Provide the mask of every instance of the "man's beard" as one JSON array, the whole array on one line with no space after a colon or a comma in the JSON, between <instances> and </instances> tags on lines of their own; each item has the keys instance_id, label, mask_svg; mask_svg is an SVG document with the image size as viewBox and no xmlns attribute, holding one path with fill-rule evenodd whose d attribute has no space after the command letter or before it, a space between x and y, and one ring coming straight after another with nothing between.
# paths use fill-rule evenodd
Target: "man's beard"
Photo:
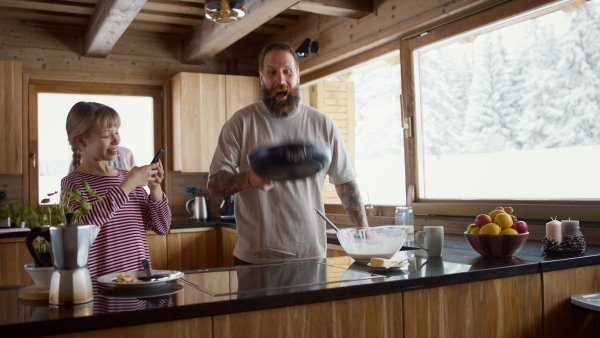
<instances>
[{"instance_id":1,"label":"man's beard","mask_svg":"<svg viewBox=\"0 0 600 338\"><path fill-rule=\"evenodd\" d=\"M289 117L297 111L301 99L299 86L292 88L286 85L281 85L279 86L274 86L269 90L262 86L262 100L273 116L280 118L285 117ZM277 94L282 92L287 94L287 99L283 101L278 101L276 98Z\"/></svg>"}]
</instances>

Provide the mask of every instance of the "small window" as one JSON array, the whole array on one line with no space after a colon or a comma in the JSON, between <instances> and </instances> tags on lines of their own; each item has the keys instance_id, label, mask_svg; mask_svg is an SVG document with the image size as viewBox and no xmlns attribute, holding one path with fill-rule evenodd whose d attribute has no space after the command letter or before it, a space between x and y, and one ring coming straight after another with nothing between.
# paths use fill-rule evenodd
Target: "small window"
<instances>
[{"instance_id":1,"label":"small window","mask_svg":"<svg viewBox=\"0 0 600 338\"><path fill-rule=\"evenodd\" d=\"M60 180L68 174L72 158L72 152L67 138L65 126L67 114L72 106L79 101L87 101L98 102L112 107L119 113L121 120L121 126L119 130L121 137L121 145L131 149L137 165L149 163L154 155L153 112L153 98L141 96L121 96L78 94L39 93L38 97L39 185L39 202L49 193L60 190ZM55 195L51 197L51 203L58 203L59 196Z\"/></svg>"}]
</instances>

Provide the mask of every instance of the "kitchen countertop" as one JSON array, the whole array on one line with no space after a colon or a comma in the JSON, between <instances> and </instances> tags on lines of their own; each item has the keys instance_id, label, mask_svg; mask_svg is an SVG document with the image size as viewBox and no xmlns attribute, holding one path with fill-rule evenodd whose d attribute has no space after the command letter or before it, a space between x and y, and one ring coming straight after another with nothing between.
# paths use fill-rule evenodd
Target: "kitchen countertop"
<instances>
[{"instance_id":1,"label":"kitchen countertop","mask_svg":"<svg viewBox=\"0 0 600 338\"><path fill-rule=\"evenodd\" d=\"M394 292L419 288L469 282L492 278L499 278L566 268L600 264L600 246L588 246L581 256L545 256L541 250L541 242L529 241L513 258L485 258L478 255L468 244L463 235L447 235L445 239L443 257L428 259L423 250L410 250L400 251L399 255L406 255L409 264L405 270L379 272L367 266L358 265L348 256L334 257L319 261L297 261L289 263L209 269L186 271L184 278L206 290L201 291L180 282L183 287L182 291L169 295L160 295L154 298L132 298L111 300L97 295L93 304L86 307L96 307L75 320L72 308L49 308L47 302L19 300L18 291L24 285L0 287L0 307L13 310L1 312L0 327L3 334L23 336L47 335L141 324L254 310ZM122 307L111 307L110 302L135 302L140 310L130 310L124 316Z\"/></svg>"}]
</instances>

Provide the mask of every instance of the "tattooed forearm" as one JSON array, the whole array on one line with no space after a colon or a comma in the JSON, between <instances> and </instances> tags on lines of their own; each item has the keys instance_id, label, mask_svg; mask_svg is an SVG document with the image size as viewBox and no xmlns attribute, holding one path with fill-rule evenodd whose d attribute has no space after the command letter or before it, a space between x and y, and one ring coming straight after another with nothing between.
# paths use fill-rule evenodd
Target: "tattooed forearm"
<instances>
[{"instance_id":1,"label":"tattooed forearm","mask_svg":"<svg viewBox=\"0 0 600 338\"><path fill-rule=\"evenodd\" d=\"M213 196L218 196L223 197L232 195L236 193L249 187L247 178L246 173L236 174L229 173L222 170L209 177L208 184L207 184L209 193Z\"/></svg>"},{"instance_id":2,"label":"tattooed forearm","mask_svg":"<svg viewBox=\"0 0 600 338\"><path fill-rule=\"evenodd\" d=\"M359 188L355 180L342 184L336 185L336 191L341 200L343 206L349 216L351 221L355 224L356 227L364 227L368 226L366 215Z\"/></svg>"}]
</instances>

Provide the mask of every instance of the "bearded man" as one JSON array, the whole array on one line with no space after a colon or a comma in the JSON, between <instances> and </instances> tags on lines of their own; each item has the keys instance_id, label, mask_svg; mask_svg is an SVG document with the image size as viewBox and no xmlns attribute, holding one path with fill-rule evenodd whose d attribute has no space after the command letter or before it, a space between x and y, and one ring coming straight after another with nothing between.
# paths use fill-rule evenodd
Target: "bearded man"
<instances>
[{"instance_id":1,"label":"bearded man","mask_svg":"<svg viewBox=\"0 0 600 338\"><path fill-rule=\"evenodd\" d=\"M300 103L299 74L299 62L292 47L284 43L274 43L265 47L259 55L259 73L262 91L262 100L239 110L223 126L209 172L208 190L212 196L226 196L237 194L234 204L237 233L234 254L234 265L274 263L297 259L321 259L326 257L326 241L325 224L313 208L324 212L322 193L325 177L329 174L329 182L334 184L344 207L354 225L358 227L368 226L364 207L356 180L357 175L339 132L331 118L316 109ZM274 145L308 143L324 146L331 152L331 164L314 175L301 179L276 182L260 176L250 168L247 162L247 156L260 148Z\"/></svg>"}]
</instances>

